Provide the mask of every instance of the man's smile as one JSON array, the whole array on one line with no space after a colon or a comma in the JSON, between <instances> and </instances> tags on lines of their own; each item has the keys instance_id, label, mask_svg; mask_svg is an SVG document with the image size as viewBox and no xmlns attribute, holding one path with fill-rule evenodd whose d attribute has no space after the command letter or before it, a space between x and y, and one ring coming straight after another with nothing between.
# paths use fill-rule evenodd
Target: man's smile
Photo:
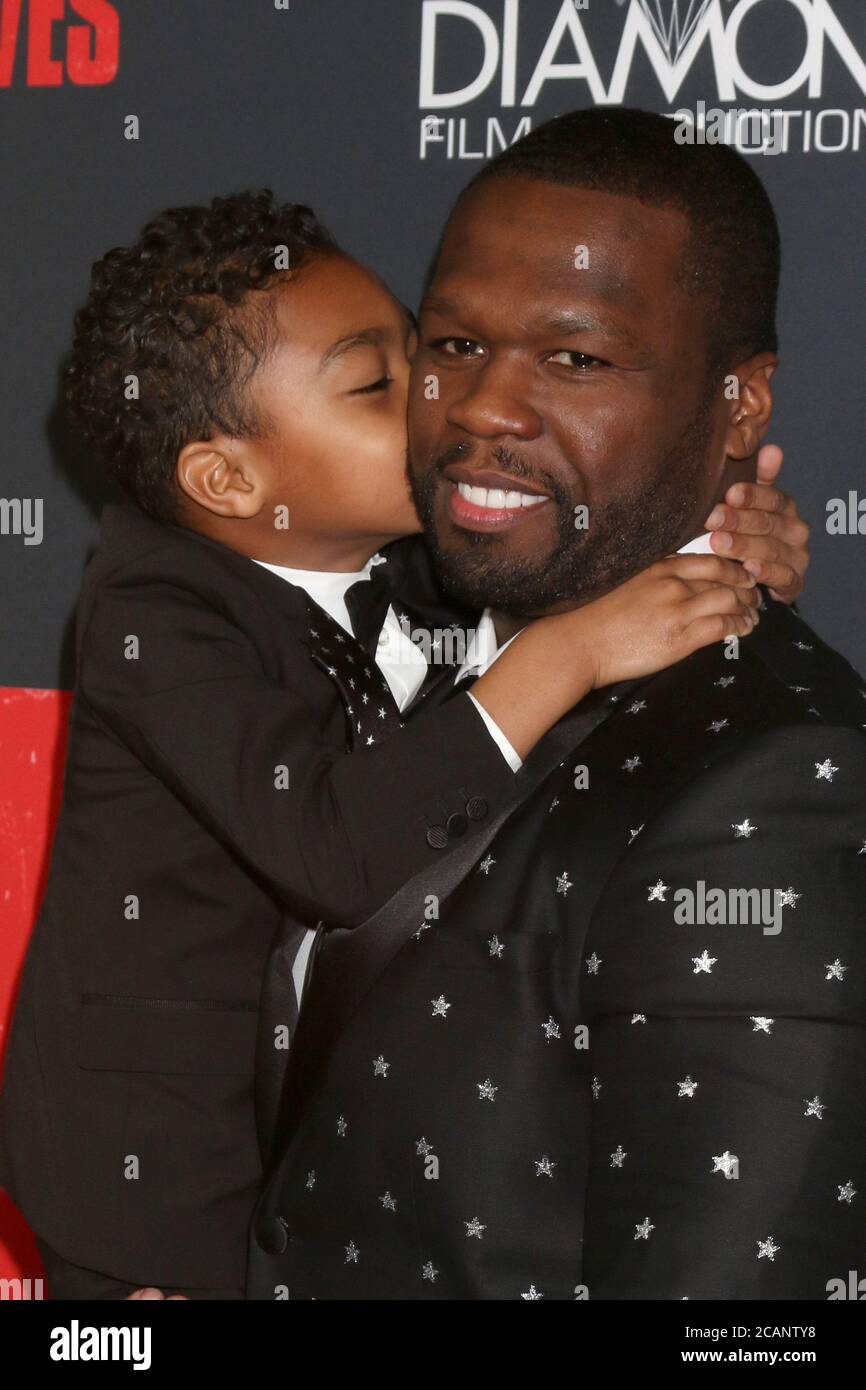
<instances>
[{"instance_id":1,"label":"man's smile","mask_svg":"<svg viewBox=\"0 0 866 1390\"><path fill-rule=\"evenodd\" d=\"M508 529L526 520L529 515L544 509L551 500L550 496L531 484L521 483L520 487L515 487L513 477L486 470L480 471L459 464L448 466L443 472L447 490L447 515L454 524L464 529L489 532Z\"/></svg>"}]
</instances>

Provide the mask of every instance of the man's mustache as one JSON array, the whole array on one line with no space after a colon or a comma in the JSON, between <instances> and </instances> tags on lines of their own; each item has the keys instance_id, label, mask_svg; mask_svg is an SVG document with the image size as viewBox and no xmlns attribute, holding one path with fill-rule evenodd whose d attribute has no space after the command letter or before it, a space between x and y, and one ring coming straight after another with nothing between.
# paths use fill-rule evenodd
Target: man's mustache
<instances>
[{"instance_id":1,"label":"man's mustache","mask_svg":"<svg viewBox=\"0 0 866 1390\"><path fill-rule=\"evenodd\" d=\"M496 465L500 472L521 481L534 481L539 486L550 491L554 498L563 495L563 488L549 477L536 475L519 453L505 445L500 444L487 451L486 461ZM473 441L465 441L452 446L434 458L432 468L435 473L440 474L451 464L461 462L469 463L476 459L480 450L478 444Z\"/></svg>"}]
</instances>

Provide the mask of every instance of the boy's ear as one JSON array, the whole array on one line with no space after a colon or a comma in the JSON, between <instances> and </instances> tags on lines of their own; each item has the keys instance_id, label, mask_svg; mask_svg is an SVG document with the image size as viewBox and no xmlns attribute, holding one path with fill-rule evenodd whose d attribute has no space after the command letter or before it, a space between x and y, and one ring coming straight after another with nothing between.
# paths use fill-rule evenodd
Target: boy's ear
<instances>
[{"instance_id":1,"label":"boy's ear","mask_svg":"<svg viewBox=\"0 0 866 1390\"><path fill-rule=\"evenodd\" d=\"M746 460L755 455L767 430L772 410L772 391L770 381L779 361L773 353L765 352L748 359L737 367L734 374L738 382L737 397L731 400L726 439L726 454L729 459Z\"/></svg>"},{"instance_id":2,"label":"boy's ear","mask_svg":"<svg viewBox=\"0 0 866 1390\"><path fill-rule=\"evenodd\" d=\"M260 511L264 501L259 477L242 447L238 448L236 442L213 440L193 442L185 446L178 455L176 474L178 486L188 499L218 516L250 519Z\"/></svg>"}]
</instances>

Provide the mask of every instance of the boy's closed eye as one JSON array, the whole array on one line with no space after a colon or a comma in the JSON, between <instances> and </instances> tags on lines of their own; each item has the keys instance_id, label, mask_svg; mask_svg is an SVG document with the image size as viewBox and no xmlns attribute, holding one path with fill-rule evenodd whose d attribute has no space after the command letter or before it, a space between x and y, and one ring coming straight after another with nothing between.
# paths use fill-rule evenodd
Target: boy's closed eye
<instances>
[{"instance_id":1,"label":"boy's closed eye","mask_svg":"<svg viewBox=\"0 0 866 1390\"><path fill-rule=\"evenodd\" d=\"M392 376L386 375L380 377L375 381L367 385L353 389L350 393L351 395L370 394L379 391L387 390L394 380Z\"/></svg>"}]
</instances>

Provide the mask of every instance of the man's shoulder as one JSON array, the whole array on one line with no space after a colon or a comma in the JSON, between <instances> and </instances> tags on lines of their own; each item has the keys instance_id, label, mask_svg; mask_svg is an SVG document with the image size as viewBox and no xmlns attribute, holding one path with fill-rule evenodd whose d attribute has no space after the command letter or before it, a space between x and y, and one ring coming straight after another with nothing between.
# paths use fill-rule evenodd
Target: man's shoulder
<instances>
[{"instance_id":1,"label":"man's shoulder","mask_svg":"<svg viewBox=\"0 0 866 1390\"><path fill-rule=\"evenodd\" d=\"M756 675L761 683L785 693L789 721L812 725L837 726L862 732L866 727L866 681L842 654L829 645L798 613L785 605L768 599L761 621L745 647L759 665Z\"/></svg>"},{"instance_id":2,"label":"man's shoulder","mask_svg":"<svg viewBox=\"0 0 866 1390\"><path fill-rule=\"evenodd\" d=\"M817 797L820 805L866 808L866 683L845 657L824 641L798 613L768 597L757 629L740 644L738 661L719 661L708 648L689 659L695 678L686 677L677 694L682 706L683 748L685 762L700 767L692 791L710 791L715 798L726 785L779 803L788 797L805 804ZM729 669L718 675L721 665Z\"/></svg>"}]
</instances>

